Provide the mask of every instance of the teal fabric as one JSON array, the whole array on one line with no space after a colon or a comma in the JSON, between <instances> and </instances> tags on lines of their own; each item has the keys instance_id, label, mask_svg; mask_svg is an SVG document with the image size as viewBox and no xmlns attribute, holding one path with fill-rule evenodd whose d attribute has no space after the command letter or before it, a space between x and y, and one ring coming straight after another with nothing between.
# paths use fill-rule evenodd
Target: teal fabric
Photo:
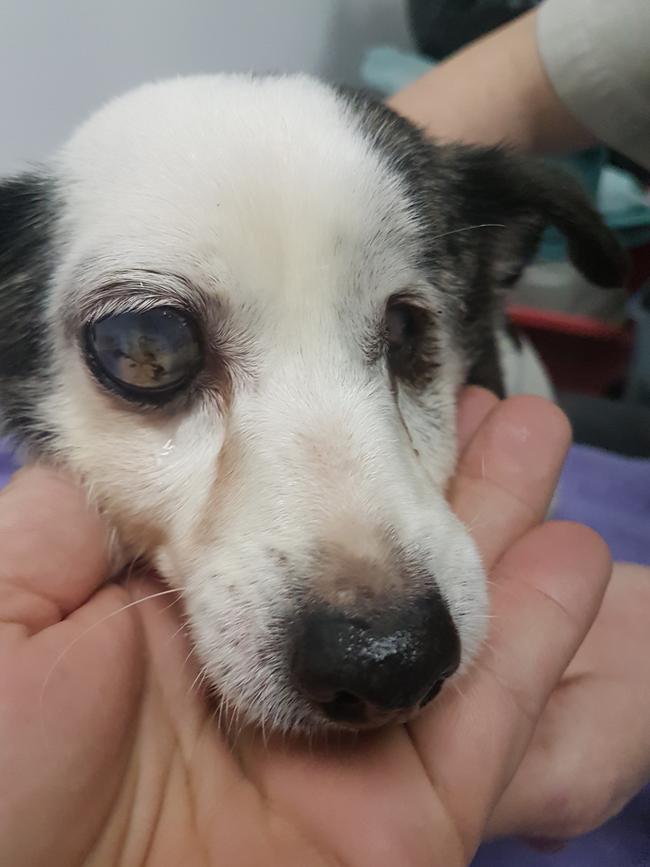
<instances>
[{"instance_id":1,"label":"teal fabric","mask_svg":"<svg viewBox=\"0 0 650 867\"><path fill-rule=\"evenodd\" d=\"M617 234L622 243L628 247L638 246L650 240L650 203L636 179L622 170L607 164L607 150L597 147L564 157L553 157L551 161L561 164L579 179L603 215L607 223ZM435 65L431 60L415 53L405 52L389 46L378 46L369 50L362 63L361 76L367 86L385 96L391 95L425 73ZM566 257L565 243L561 235L554 230L548 230L543 238L537 258L542 261L564 261Z\"/></svg>"},{"instance_id":2,"label":"teal fabric","mask_svg":"<svg viewBox=\"0 0 650 867\"><path fill-rule=\"evenodd\" d=\"M362 61L361 76L366 85L378 91L385 96L389 96L406 86L420 76L424 74L436 64L421 55L406 52L387 46L377 46L369 50Z\"/></svg>"}]
</instances>

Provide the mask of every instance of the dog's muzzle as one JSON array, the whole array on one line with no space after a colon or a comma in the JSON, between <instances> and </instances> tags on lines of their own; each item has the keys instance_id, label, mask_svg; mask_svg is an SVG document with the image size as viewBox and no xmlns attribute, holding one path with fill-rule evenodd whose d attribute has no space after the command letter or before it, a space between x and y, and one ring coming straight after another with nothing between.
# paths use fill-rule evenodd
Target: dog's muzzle
<instances>
[{"instance_id":1,"label":"dog's muzzle","mask_svg":"<svg viewBox=\"0 0 650 867\"><path fill-rule=\"evenodd\" d=\"M434 592L405 602L379 607L376 599L371 609L345 610L319 603L303 611L294 625L291 662L291 674L296 688L329 722L343 727L368 728L406 719L436 696L445 680L458 669L461 652L459 637L447 607L440 595Z\"/></svg>"}]
</instances>

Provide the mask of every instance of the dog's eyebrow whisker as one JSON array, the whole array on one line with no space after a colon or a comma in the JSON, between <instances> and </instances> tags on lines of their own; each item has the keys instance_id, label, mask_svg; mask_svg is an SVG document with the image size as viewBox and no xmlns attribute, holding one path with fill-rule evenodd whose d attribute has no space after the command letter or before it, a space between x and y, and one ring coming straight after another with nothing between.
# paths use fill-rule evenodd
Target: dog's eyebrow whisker
<instances>
[{"instance_id":1,"label":"dog's eyebrow whisker","mask_svg":"<svg viewBox=\"0 0 650 867\"><path fill-rule=\"evenodd\" d=\"M453 229L432 237L427 240L433 241L458 233L484 228L507 228L506 224L488 223L484 223Z\"/></svg>"},{"instance_id":2,"label":"dog's eyebrow whisker","mask_svg":"<svg viewBox=\"0 0 650 867\"><path fill-rule=\"evenodd\" d=\"M68 644L55 659L44 680L41 688L39 700L39 707L42 713L46 689L54 673L63 660L76 645L84 638L98 627L111 620L118 615L143 603L173 593L182 595L182 591L176 588L160 591L132 601L109 613L85 629Z\"/></svg>"}]
</instances>

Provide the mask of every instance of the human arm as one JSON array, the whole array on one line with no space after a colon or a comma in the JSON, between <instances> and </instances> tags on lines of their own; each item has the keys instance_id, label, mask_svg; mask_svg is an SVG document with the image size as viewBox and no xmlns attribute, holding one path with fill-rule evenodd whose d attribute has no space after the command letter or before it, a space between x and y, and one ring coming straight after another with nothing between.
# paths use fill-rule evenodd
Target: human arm
<instances>
[{"instance_id":1,"label":"human arm","mask_svg":"<svg viewBox=\"0 0 650 867\"><path fill-rule=\"evenodd\" d=\"M608 3L597 0L547 0L541 6L464 48L390 99L390 105L439 140L484 144L504 144L534 152L569 152L601 141L645 167L650 166L650 66L647 46L650 42L650 4L633 0Z\"/></svg>"},{"instance_id":2,"label":"human arm","mask_svg":"<svg viewBox=\"0 0 650 867\"><path fill-rule=\"evenodd\" d=\"M544 68L537 41L537 10L533 10L462 49L392 97L387 103L438 141L461 141L474 144L505 144L529 151L564 151L588 146L596 141L593 134L583 127L567 109L557 95Z\"/></svg>"}]
</instances>

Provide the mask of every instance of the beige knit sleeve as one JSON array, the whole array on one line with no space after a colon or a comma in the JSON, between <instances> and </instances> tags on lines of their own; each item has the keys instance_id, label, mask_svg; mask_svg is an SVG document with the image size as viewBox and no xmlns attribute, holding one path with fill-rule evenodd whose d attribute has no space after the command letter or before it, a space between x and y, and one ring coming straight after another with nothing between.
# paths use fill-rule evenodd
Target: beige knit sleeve
<instances>
[{"instance_id":1,"label":"beige knit sleeve","mask_svg":"<svg viewBox=\"0 0 650 867\"><path fill-rule=\"evenodd\" d=\"M561 100L580 122L601 140L646 168L650 168L650 0L546 0L538 9L538 47L549 78Z\"/></svg>"}]
</instances>

